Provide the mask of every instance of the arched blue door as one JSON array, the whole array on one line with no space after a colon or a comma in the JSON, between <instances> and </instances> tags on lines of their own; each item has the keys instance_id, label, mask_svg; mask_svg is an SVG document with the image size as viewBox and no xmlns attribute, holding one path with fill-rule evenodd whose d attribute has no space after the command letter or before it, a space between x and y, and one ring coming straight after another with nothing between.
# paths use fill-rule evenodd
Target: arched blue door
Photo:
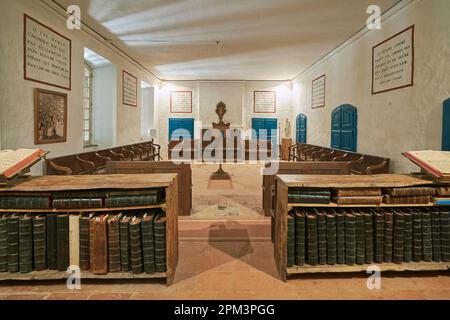
<instances>
[{"instance_id":1,"label":"arched blue door","mask_svg":"<svg viewBox=\"0 0 450 320\"><path fill-rule=\"evenodd\" d=\"M296 142L299 143L307 143L307 119L306 115L302 114L300 114L297 116L296 123Z\"/></svg>"},{"instance_id":2,"label":"arched blue door","mask_svg":"<svg viewBox=\"0 0 450 320\"><path fill-rule=\"evenodd\" d=\"M346 104L338 107L334 110L332 114L331 125L331 148L339 149L347 151L356 152L357 148L357 110L354 106Z\"/></svg>"},{"instance_id":3,"label":"arched blue door","mask_svg":"<svg viewBox=\"0 0 450 320\"><path fill-rule=\"evenodd\" d=\"M443 129L442 146L442 150L445 151L450 151L450 99L448 99L444 101L443 112Z\"/></svg>"}]
</instances>

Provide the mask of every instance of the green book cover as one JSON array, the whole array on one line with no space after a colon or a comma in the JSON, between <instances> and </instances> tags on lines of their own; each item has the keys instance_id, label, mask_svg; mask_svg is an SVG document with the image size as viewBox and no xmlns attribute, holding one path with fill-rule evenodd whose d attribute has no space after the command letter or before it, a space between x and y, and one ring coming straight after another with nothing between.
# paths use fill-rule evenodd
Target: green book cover
<instances>
[{"instance_id":1,"label":"green book cover","mask_svg":"<svg viewBox=\"0 0 450 320\"><path fill-rule=\"evenodd\" d=\"M287 229L288 227L287 240L287 266L289 267L293 267L295 263L295 219L292 213L291 212L288 216L287 225L288 223Z\"/></svg>"},{"instance_id":2,"label":"green book cover","mask_svg":"<svg viewBox=\"0 0 450 320\"><path fill-rule=\"evenodd\" d=\"M7 224L7 229L8 235L7 233L8 256L8 272L12 273L16 273L20 271L19 260L19 216L13 215L8 217Z\"/></svg>"},{"instance_id":3,"label":"green book cover","mask_svg":"<svg viewBox=\"0 0 450 320\"><path fill-rule=\"evenodd\" d=\"M8 270L8 237L7 220L7 216L5 215L0 215L0 272L7 272Z\"/></svg>"},{"instance_id":4,"label":"green book cover","mask_svg":"<svg viewBox=\"0 0 450 320\"><path fill-rule=\"evenodd\" d=\"M295 245L296 261L296 265L303 266L306 262L306 221L305 216L303 212L298 211L296 212L295 221L296 226L295 235Z\"/></svg>"},{"instance_id":5,"label":"green book cover","mask_svg":"<svg viewBox=\"0 0 450 320\"><path fill-rule=\"evenodd\" d=\"M156 271L155 266L155 256L154 233L154 213L146 213L143 218L141 225L142 240L143 250L143 256L144 272L148 274L154 273Z\"/></svg>"},{"instance_id":6,"label":"green book cover","mask_svg":"<svg viewBox=\"0 0 450 320\"><path fill-rule=\"evenodd\" d=\"M33 249L32 226L32 219L29 215L25 215L20 217L19 222L19 257L20 273L29 273L33 271Z\"/></svg>"}]
</instances>

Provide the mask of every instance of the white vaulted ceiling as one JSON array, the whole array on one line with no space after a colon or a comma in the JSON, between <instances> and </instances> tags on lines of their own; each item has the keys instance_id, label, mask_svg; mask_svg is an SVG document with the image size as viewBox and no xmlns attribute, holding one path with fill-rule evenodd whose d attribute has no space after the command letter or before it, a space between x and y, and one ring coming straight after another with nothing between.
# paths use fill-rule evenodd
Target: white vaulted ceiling
<instances>
[{"instance_id":1,"label":"white vaulted ceiling","mask_svg":"<svg viewBox=\"0 0 450 320\"><path fill-rule=\"evenodd\" d=\"M77 4L82 8L82 20L151 70L161 78L169 80L181 79L282 80L291 79L364 27L368 16L366 12L368 6L374 4L379 5L384 12L400 0L52 0L65 8L70 5Z\"/></svg>"}]
</instances>

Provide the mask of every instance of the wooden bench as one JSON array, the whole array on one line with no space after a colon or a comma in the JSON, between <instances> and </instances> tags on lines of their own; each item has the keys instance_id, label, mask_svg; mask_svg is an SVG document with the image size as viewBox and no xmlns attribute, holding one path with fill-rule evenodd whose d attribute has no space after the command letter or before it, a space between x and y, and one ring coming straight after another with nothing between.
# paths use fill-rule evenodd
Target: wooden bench
<instances>
[{"instance_id":1,"label":"wooden bench","mask_svg":"<svg viewBox=\"0 0 450 320\"><path fill-rule=\"evenodd\" d=\"M186 216L190 216L192 208L192 176L191 165L186 163L180 164L176 164L170 161L149 162L125 161L112 161L107 163L106 168L106 174L138 174L161 173L177 173L178 175L179 211L179 215Z\"/></svg>"},{"instance_id":2,"label":"wooden bench","mask_svg":"<svg viewBox=\"0 0 450 320\"><path fill-rule=\"evenodd\" d=\"M312 161L330 161L347 162L351 169L352 173L363 175L382 174L389 173L390 162L389 158L363 154L340 150L307 144L295 144L289 148L289 160L293 162Z\"/></svg>"},{"instance_id":3,"label":"wooden bench","mask_svg":"<svg viewBox=\"0 0 450 320\"><path fill-rule=\"evenodd\" d=\"M279 167L275 175L263 175L263 208L266 216L270 216L272 221L272 240L273 238L273 228L275 224L275 216L276 182L276 175L283 174L290 174L297 175L301 174L324 175L350 175L351 171L348 162L303 162L278 162ZM270 168L273 163L267 163L265 168Z\"/></svg>"},{"instance_id":4,"label":"wooden bench","mask_svg":"<svg viewBox=\"0 0 450 320\"><path fill-rule=\"evenodd\" d=\"M99 174L104 173L105 168L108 161L154 161L161 160L160 153L160 146L152 142L146 142L103 150L63 156L46 160L46 175L80 175Z\"/></svg>"}]
</instances>

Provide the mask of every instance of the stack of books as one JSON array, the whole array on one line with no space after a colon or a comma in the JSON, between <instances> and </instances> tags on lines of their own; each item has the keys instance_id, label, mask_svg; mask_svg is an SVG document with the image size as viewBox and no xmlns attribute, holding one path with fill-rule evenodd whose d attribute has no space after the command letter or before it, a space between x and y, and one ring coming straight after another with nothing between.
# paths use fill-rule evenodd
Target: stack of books
<instances>
[{"instance_id":1,"label":"stack of books","mask_svg":"<svg viewBox=\"0 0 450 320\"><path fill-rule=\"evenodd\" d=\"M319 265L360 265L376 263L394 263L398 264L415 261L436 262L450 262L450 208L442 207L426 207L422 208L384 208L380 209L366 208L357 209L309 208L295 208L290 212L288 220L288 266Z\"/></svg>"},{"instance_id":2,"label":"stack of books","mask_svg":"<svg viewBox=\"0 0 450 320\"><path fill-rule=\"evenodd\" d=\"M337 189L333 190L334 199L337 204L344 205L377 205L381 204L383 200L381 188L345 188L341 189Z\"/></svg>"},{"instance_id":3,"label":"stack of books","mask_svg":"<svg viewBox=\"0 0 450 320\"><path fill-rule=\"evenodd\" d=\"M88 271L100 275L116 272L131 272L135 274L161 272L166 272L166 219L165 214L160 208L151 211L102 214L57 214L53 213L43 214L0 214L0 272L21 273L49 270L67 271L69 266L79 266L82 271Z\"/></svg>"},{"instance_id":4,"label":"stack of books","mask_svg":"<svg viewBox=\"0 0 450 320\"><path fill-rule=\"evenodd\" d=\"M407 188L388 188L383 191L385 191L384 202L387 204L428 204L432 202L432 198L435 194L436 190L434 187L411 187Z\"/></svg>"},{"instance_id":5,"label":"stack of books","mask_svg":"<svg viewBox=\"0 0 450 320\"><path fill-rule=\"evenodd\" d=\"M330 189L326 188L289 188L288 195L288 202L291 203L317 204L329 204L331 201L331 193Z\"/></svg>"}]
</instances>

